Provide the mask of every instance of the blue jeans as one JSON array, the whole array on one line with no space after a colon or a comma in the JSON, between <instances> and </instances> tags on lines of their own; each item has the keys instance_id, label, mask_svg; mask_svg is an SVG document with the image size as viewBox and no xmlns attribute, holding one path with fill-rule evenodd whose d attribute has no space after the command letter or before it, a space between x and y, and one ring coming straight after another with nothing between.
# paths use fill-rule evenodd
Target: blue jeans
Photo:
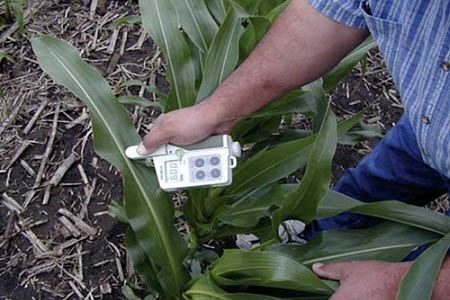
<instances>
[{"instance_id":1,"label":"blue jeans","mask_svg":"<svg viewBox=\"0 0 450 300\"><path fill-rule=\"evenodd\" d=\"M395 127L389 131L381 142L354 168L349 169L334 188L337 191L364 202L371 202L385 200L398 200L410 204L423 206L449 190L450 186L450 180L444 177L423 162L414 132L406 116L404 114ZM361 228L371 227L379 223L378 219L368 217L352 213L344 213L337 216L316 221L311 226L311 231L305 234L307 238L313 236L320 231L332 229ZM450 211L447 211L446 215L450 215Z\"/></svg>"}]
</instances>

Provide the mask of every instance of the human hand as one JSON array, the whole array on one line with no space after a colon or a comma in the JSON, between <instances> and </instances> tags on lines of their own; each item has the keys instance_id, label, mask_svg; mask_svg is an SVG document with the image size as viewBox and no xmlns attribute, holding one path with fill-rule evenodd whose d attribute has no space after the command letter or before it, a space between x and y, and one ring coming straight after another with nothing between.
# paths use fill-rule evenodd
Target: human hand
<instances>
[{"instance_id":1,"label":"human hand","mask_svg":"<svg viewBox=\"0 0 450 300\"><path fill-rule=\"evenodd\" d=\"M210 104L207 100L191 107L176 110L159 116L153 123L149 133L144 138L137 151L142 155L146 155L151 153L158 149L161 145L168 143L179 145L193 144L204 139L213 134L225 134L230 132L237 120L231 120L227 119L219 108Z\"/></svg>"},{"instance_id":2,"label":"human hand","mask_svg":"<svg viewBox=\"0 0 450 300\"><path fill-rule=\"evenodd\" d=\"M313 270L318 276L329 279L340 281L340 286L330 300L358 300L362 299L379 300L386 300L395 299L401 280L411 263L410 262L396 263L391 263L379 261L354 261L352 262L338 262L322 264L318 263L313 265Z\"/></svg>"}]
</instances>

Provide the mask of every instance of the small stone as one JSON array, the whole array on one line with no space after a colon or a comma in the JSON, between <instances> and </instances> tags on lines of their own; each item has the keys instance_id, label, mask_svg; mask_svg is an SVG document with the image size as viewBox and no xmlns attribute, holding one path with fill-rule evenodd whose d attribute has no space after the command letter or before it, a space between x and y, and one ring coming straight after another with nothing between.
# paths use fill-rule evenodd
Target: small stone
<instances>
[{"instance_id":1,"label":"small stone","mask_svg":"<svg viewBox=\"0 0 450 300\"><path fill-rule=\"evenodd\" d=\"M101 294L111 294L112 292L111 285L107 282L105 283L100 284L100 290Z\"/></svg>"},{"instance_id":2,"label":"small stone","mask_svg":"<svg viewBox=\"0 0 450 300\"><path fill-rule=\"evenodd\" d=\"M450 62L448 61L443 61L441 64L441 68L445 71L449 71L450 69Z\"/></svg>"}]
</instances>

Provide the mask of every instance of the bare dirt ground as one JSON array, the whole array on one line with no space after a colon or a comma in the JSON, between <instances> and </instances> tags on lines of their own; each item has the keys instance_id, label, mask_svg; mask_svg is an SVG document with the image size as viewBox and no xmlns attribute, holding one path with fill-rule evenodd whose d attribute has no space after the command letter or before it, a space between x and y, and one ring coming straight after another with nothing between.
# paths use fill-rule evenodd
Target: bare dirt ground
<instances>
[{"instance_id":1,"label":"bare dirt ground","mask_svg":"<svg viewBox=\"0 0 450 300\"><path fill-rule=\"evenodd\" d=\"M113 21L124 15L137 13L137 3L125 1L98 1L98 6L91 6L91 1L50 0L35 1L27 19L27 31L23 37L10 30L11 25L0 26L0 49L12 55L16 61L0 61L0 205L0 299L122 299L121 290L124 281L136 282L136 276L126 257L123 244L124 226L112 219L106 212L111 201L121 199L121 178L114 168L94 154L90 124L85 106L42 73L31 50L30 38L41 33L47 33L65 39L81 51L81 56L103 73L117 94L144 95L150 99L155 96L140 88L121 88L120 84L130 79L138 79L147 84L154 84L164 91L168 91L164 78L164 64L160 53L146 37L140 26L125 26L118 29L111 26ZM373 50L368 59L367 72L361 77L361 66L355 69L349 78L330 94L336 112L341 119L363 110L367 123L376 124L385 132L399 119L402 109L398 94L378 52ZM371 150L376 141L370 141L353 146L339 146L333 168L335 179L339 178L345 169L353 165ZM146 126L158 113L148 108L130 107L137 128L144 135Z\"/></svg>"}]
</instances>

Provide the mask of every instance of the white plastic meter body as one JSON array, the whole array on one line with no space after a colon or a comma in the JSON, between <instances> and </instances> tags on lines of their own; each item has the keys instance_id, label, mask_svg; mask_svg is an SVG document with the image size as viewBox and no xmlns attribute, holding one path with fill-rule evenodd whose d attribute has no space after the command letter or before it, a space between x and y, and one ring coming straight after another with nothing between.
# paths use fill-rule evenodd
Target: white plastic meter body
<instances>
[{"instance_id":1,"label":"white plastic meter body","mask_svg":"<svg viewBox=\"0 0 450 300\"><path fill-rule=\"evenodd\" d=\"M126 149L126 155L131 159L143 159L152 160L154 165L160 186L163 190L170 191L192 187L221 186L231 185L232 181L232 169L236 167L237 163L237 159L241 154L241 148L239 143L233 141L229 135L220 135L218 136L213 136L198 143L184 146L177 146L169 144L164 145L154 152L146 156L140 155L137 151L137 146L133 146Z\"/></svg>"}]
</instances>

